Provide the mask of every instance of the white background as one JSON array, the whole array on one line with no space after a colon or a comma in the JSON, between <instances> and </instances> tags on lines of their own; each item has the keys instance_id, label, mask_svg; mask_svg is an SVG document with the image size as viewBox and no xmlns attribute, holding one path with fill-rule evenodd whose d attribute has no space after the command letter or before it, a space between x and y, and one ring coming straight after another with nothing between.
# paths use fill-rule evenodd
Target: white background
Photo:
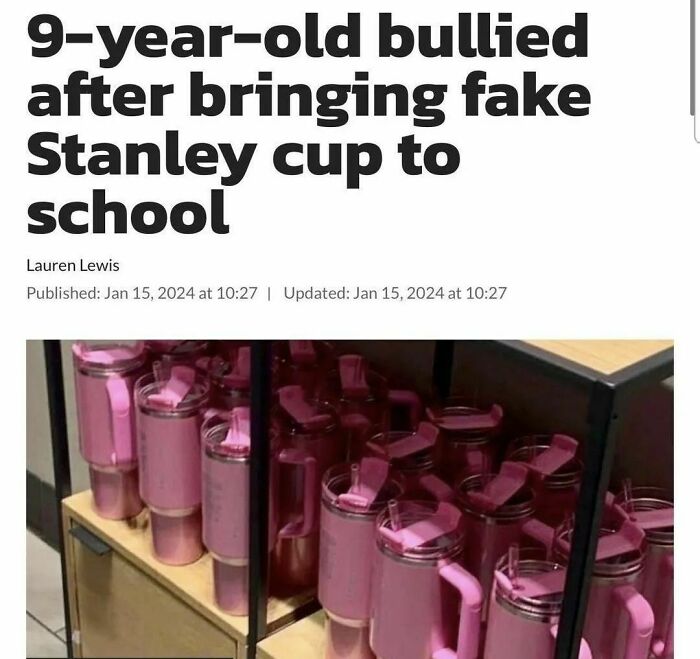
<instances>
[{"instance_id":1,"label":"white background","mask_svg":"<svg viewBox=\"0 0 700 659\"><path fill-rule=\"evenodd\" d=\"M304 2L97 3L80 1L5 3L2 10L2 180L4 225L3 298L7 347L8 416L4 500L16 539L24 523L19 505L22 481L24 339L31 338L130 336L449 338L523 337L674 338L677 342L678 441L677 446L679 516L690 519L690 475L698 455L690 428L691 363L697 363L696 278L700 146L694 142L689 89L689 3L551 1L442 3L369 2L339 3ZM225 192L231 235L107 235L27 234L26 208L32 201L88 199L91 188L107 187L109 198L132 204L148 198L171 204L184 199L206 199L215 177L30 177L26 172L28 135L41 129L80 134L85 141L160 141L166 129L179 128L182 141L259 142L258 152L244 182ZM112 284L126 287L139 284L384 285L493 283L510 285L510 295L500 304L358 305L226 304L27 304L25 259L82 258L118 258L123 270ZM321 11L323 25L344 20L346 11L363 11L363 56L360 60L310 59L302 54L285 61L266 56L261 46L235 46L230 57L213 60L145 59L132 51L116 69L99 70L100 44L67 46L53 59L32 59L26 25L32 14L51 11L61 17L68 31L93 31L96 24L124 25L233 24L239 31L258 31L280 22L303 25L303 11ZM319 83L351 80L354 70L368 70L372 81L449 83L448 121L439 128L414 128L409 118L359 118L340 129L317 128L312 118L186 118L184 86L190 70L205 70L205 78L222 83L255 81L258 70L272 70L276 81ZM572 20L575 11L589 11L589 58L565 60L553 56L540 60L376 59L376 13L393 10L396 21L408 24L455 24L458 11L513 11L516 25L533 22L552 28ZM31 84L47 81L62 85L70 71L82 68L116 83L174 82L181 93L171 98L166 118L30 118L25 110ZM537 70L540 82L580 82L592 91L592 111L588 118L464 118L459 88L468 71L486 69L489 82L519 83L522 70ZM375 141L385 148L381 173L364 179L360 190L346 190L343 177L283 177L274 171L269 158L275 145L289 141ZM409 177L401 172L394 148L401 136L413 133L424 142L448 141L460 146L463 162L457 175ZM692 531L679 524L678 592L690 596ZM677 606L679 658L688 655L689 614ZM19 654L23 647L20 605L4 613ZM11 566L23 563L25 550L18 541L2 545ZM91 274L40 282L82 285L105 282ZM17 570L6 585L22 599L25 587Z\"/></svg>"}]
</instances>

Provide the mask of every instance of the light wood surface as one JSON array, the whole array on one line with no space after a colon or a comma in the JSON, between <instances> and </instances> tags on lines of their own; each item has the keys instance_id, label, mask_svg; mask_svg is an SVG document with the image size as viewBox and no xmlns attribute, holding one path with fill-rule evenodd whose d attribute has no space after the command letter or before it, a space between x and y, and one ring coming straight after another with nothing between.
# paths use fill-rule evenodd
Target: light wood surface
<instances>
[{"instance_id":1,"label":"light wood surface","mask_svg":"<svg viewBox=\"0 0 700 659\"><path fill-rule=\"evenodd\" d=\"M91 491L86 491L67 498L63 501L65 523L70 525L75 520L108 544L126 560L207 620L225 634L244 643L247 633L247 617L227 615L219 610L214 603L212 575L212 559L207 553L195 563L185 566L171 566L160 563L153 554L148 526L148 513L144 512L133 520L123 521L106 520L98 516L93 509ZM299 607L311 601L312 595L308 593L284 600L270 598L268 606L268 628L270 633L292 622ZM74 569L78 566L74 559Z\"/></svg>"},{"instance_id":2,"label":"light wood surface","mask_svg":"<svg viewBox=\"0 0 700 659\"><path fill-rule=\"evenodd\" d=\"M321 611L291 625L262 641L258 647L258 659L320 659L324 656L325 636L324 632L325 614Z\"/></svg>"},{"instance_id":3,"label":"light wood surface","mask_svg":"<svg viewBox=\"0 0 700 659\"><path fill-rule=\"evenodd\" d=\"M81 655L87 657L219 657L237 659L244 645L236 641L176 597L115 551L100 557L73 538L76 581L77 609L79 613Z\"/></svg>"},{"instance_id":4,"label":"light wood surface","mask_svg":"<svg viewBox=\"0 0 700 659\"><path fill-rule=\"evenodd\" d=\"M607 375L614 373L673 346L673 341L669 340L531 340L523 342Z\"/></svg>"}]
</instances>

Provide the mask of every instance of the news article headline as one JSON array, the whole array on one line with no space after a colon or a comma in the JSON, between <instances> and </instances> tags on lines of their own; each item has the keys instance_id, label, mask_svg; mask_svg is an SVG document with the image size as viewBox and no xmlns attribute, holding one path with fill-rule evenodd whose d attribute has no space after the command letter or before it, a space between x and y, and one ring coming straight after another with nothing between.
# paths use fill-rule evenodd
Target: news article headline
<instances>
[{"instance_id":1,"label":"news article headline","mask_svg":"<svg viewBox=\"0 0 700 659\"><path fill-rule=\"evenodd\" d=\"M225 84L208 78L204 70L189 71L187 88L180 91L172 81L146 85L133 82L114 84L108 74L130 57L181 59L184 66L201 60L249 56L252 48L262 49L271 58L358 58L365 55L362 34L363 21L377 20L377 39L370 54L372 58L397 60L409 57L485 60L481 67L468 70L456 88L462 97L463 117L569 116L584 117L590 113L591 93L581 82L542 82L536 70L522 70L519 85L492 81L485 67L493 59L521 56L535 63L545 57L584 58L588 56L588 14L576 12L569 23L549 27L533 24L515 24L511 13L459 13L453 25L405 25L388 12L371 17L349 12L344 23L322 26L317 13L306 13L301 27L279 23L260 33L238 31L234 25L181 25L170 29L157 25L97 25L94 32L68 32L61 19L53 14L36 15L27 23L33 58L52 58L65 49L97 42L104 55L95 62L102 71L98 76L82 69L70 72L64 80L33 84L26 108L31 116L52 118L89 116L107 119L113 117L168 117L169 102L175 95L186 94L189 117L310 117L320 129L343 128L355 117L408 117L415 127L434 128L447 122L446 98L453 86L443 81L408 85L398 80L374 80L367 69L354 71L351 79L316 86L301 80L278 82L271 71L258 71L255 80L227 80ZM49 234L57 230L72 234L97 233L158 233L167 229L190 235L207 229L217 234L229 234L224 189L243 183L258 152L258 142L185 142L177 129L162 131L149 142L87 141L78 134L64 135L55 130L41 130L28 136L28 172L37 177L63 173L73 176L193 175L217 177L218 188L209 190L210 204L190 200L169 206L148 199L128 207L102 189L91 190L91 199L57 204L50 200L38 200L28 206L28 233ZM278 175L340 176L348 189L360 189L363 178L380 172L386 154L375 142L309 142L288 142L274 145L271 165ZM452 175L460 168L460 148L449 142L424 143L413 134L397 136L396 150L402 171L408 176Z\"/></svg>"}]
</instances>

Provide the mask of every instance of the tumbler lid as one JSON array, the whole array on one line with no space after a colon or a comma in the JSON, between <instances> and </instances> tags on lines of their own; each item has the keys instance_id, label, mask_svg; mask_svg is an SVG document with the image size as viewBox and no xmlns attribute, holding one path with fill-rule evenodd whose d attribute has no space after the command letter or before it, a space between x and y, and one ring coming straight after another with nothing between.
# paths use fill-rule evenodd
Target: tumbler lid
<instances>
[{"instance_id":1,"label":"tumbler lid","mask_svg":"<svg viewBox=\"0 0 700 659\"><path fill-rule=\"evenodd\" d=\"M673 545L674 539L674 507L672 496L661 488L656 487L638 486L633 487L627 480L626 487L615 498L613 503L634 523L645 531L646 537L652 544Z\"/></svg>"},{"instance_id":2,"label":"tumbler lid","mask_svg":"<svg viewBox=\"0 0 700 659\"><path fill-rule=\"evenodd\" d=\"M498 430L503 420L503 410L500 405L494 404L488 409L482 409L461 405L452 405L448 404L441 406L429 407L426 412L429 420L441 429L449 432L454 431L479 432Z\"/></svg>"},{"instance_id":3,"label":"tumbler lid","mask_svg":"<svg viewBox=\"0 0 700 659\"><path fill-rule=\"evenodd\" d=\"M434 503L409 501L400 503L394 500L389 502L386 512L381 514L377 521L378 539L380 546L402 557L421 560L433 560L447 557L461 552L464 538L463 516L457 507L447 502Z\"/></svg>"},{"instance_id":4,"label":"tumbler lid","mask_svg":"<svg viewBox=\"0 0 700 659\"><path fill-rule=\"evenodd\" d=\"M618 577L633 573L641 569L645 551L645 533L641 528L628 519L624 519L618 529L604 528L600 531L595 559L594 573L598 576ZM568 558L571 551L571 540L573 533L570 522L563 527L557 530L554 546L558 553Z\"/></svg>"},{"instance_id":5,"label":"tumbler lid","mask_svg":"<svg viewBox=\"0 0 700 659\"><path fill-rule=\"evenodd\" d=\"M380 433L371 439L366 446L377 453L385 456L390 460L399 460L433 448L437 440L438 434L438 429L430 423L421 422L415 432Z\"/></svg>"},{"instance_id":6,"label":"tumbler lid","mask_svg":"<svg viewBox=\"0 0 700 659\"><path fill-rule=\"evenodd\" d=\"M534 457L533 459L528 462L530 468L537 473L548 476L556 472L574 459L578 449L578 442L574 439L568 436L560 434L556 434L551 437L551 442L548 448Z\"/></svg>"},{"instance_id":7,"label":"tumbler lid","mask_svg":"<svg viewBox=\"0 0 700 659\"><path fill-rule=\"evenodd\" d=\"M188 395L194 385L196 373L192 368L185 366L173 366L170 370L169 375L164 376L168 379L158 380L156 390L148 395L148 402L153 405L160 407L177 408Z\"/></svg>"},{"instance_id":8,"label":"tumbler lid","mask_svg":"<svg viewBox=\"0 0 700 659\"><path fill-rule=\"evenodd\" d=\"M507 602L515 611L545 620L560 613L567 571L563 565L550 560L545 549L523 548L513 543L505 555L497 562L494 577L494 597L501 603Z\"/></svg>"},{"instance_id":9,"label":"tumbler lid","mask_svg":"<svg viewBox=\"0 0 700 659\"><path fill-rule=\"evenodd\" d=\"M387 480L389 473L389 463L383 459L367 457L362 459L359 464L351 464L350 469L351 476L349 489L338 496L338 503L341 508L351 511L368 511L379 495Z\"/></svg>"},{"instance_id":10,"label":"tumbler lid","mask_svg":"<svg viewBox=\"0 0 700 659\"><path fill-rule=\"evenodd\" d=\"M514 440L509 447L507 459L527 464L531 471L539 477L548 487L555 488L571 487L580 481L582 469L582 464L577 457L578 447L578 441L571 437L561 434L551 435L528 435Z\"/></svg>"},{"instance_id":11,"label":"tumbler lid","mask_svg":"<svg viewBox=\"0 0 700 659\"><path fill-rule=\"evenodd\" d=\"M172 365L167 362L155 362L153 366L153 373L144 375L136 384L137 396L139 403L151 409L166 413L176 413L189 412L199 407L206 402L209 392L208 380L198 375L193 367L182 365Z\"/></svg>"},{"instance_id":12,"label":"tumbler lid","mask_svg":"<svg viewBox=\"0 0 700 659\"><path fill-rule=\"evenodd\" d=\"M250 427L250 408L246 406L238 406L229 412L221 411L210 411L202 426L202 441L206 455L223 461L240 462L247 462L250 457L251 446Z\"/></svg>"},{"instance_id":13,"label":"tumbler lid","mask_svg":"<svg viewBox=\"0 0 700 659\"><path fill-rule=\"evenodd\" d=\"M89 369L118 371L130 369L144 362L144 345L142 341L101 343L91 344L84 341L76 341L71 348L77 362Z\"/></svg>"},{"instance_id":14,"label":"tumbler lid","mask_svg":"<svg viewBox=\"0 0 700 659\"><path fill-rule=\"evenodd\" d=\"M522 488L526 485L528 477L528 468L521 463L506 461L501 466L500 472L482 483L482 489L467 491L467 498L476 507L487 512L492 512L506 504L519 493Z\"/></svg>"}]
</instances>

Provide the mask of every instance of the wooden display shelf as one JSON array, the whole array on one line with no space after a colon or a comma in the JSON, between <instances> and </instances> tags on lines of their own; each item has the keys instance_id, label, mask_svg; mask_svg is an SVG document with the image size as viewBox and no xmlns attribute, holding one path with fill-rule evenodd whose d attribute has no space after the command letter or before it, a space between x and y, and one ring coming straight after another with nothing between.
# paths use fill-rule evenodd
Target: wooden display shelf
<instances>
[{"instance_id":1,"label":"wooden display shelf","mask_svg":"<svg viewBox=\"0 0 700 659\"><path fill-rule=\"evenodd\" d=\"M91 491L84 491L63 500L63 522L70 609L73 631L73 648L75 657L225 657L240 659L245 657L248 618L224 614L214 605L211 556L207 554L193 564L178 567L161 564L153 555L146 511L132 520L117 521L100 518L93 509ZM300 618L300 609L314 600L311 592L284 600L270 598L268 606L268 628L270 635ZM108 546L102 556L68 532L76 526L82 526Z\"/></svg>"},{"instance_id":2,"label":"wooden display shelf","mask_svg":"<svg viewBox=\"0 0 700 659\"><path fill-rule=\"evenodd\" d=\"M324 630L325 622L325 615L322 610L287 627L262 641L258 647L258 659L319 659L324 656L325 636Z\"/></svg>"},{"instance_id":3,"label":"wooden display shelf","mask_svg":"<svg viewBox=\"0 0 700 659\"><path fill-rule=\"evenodd\" d=\"M529 340L524 343L598 372L604 375L610 375L616 372L634 365L665 350L673 347L673 341L669 340Z\"/></svg>"}]
</instances>

